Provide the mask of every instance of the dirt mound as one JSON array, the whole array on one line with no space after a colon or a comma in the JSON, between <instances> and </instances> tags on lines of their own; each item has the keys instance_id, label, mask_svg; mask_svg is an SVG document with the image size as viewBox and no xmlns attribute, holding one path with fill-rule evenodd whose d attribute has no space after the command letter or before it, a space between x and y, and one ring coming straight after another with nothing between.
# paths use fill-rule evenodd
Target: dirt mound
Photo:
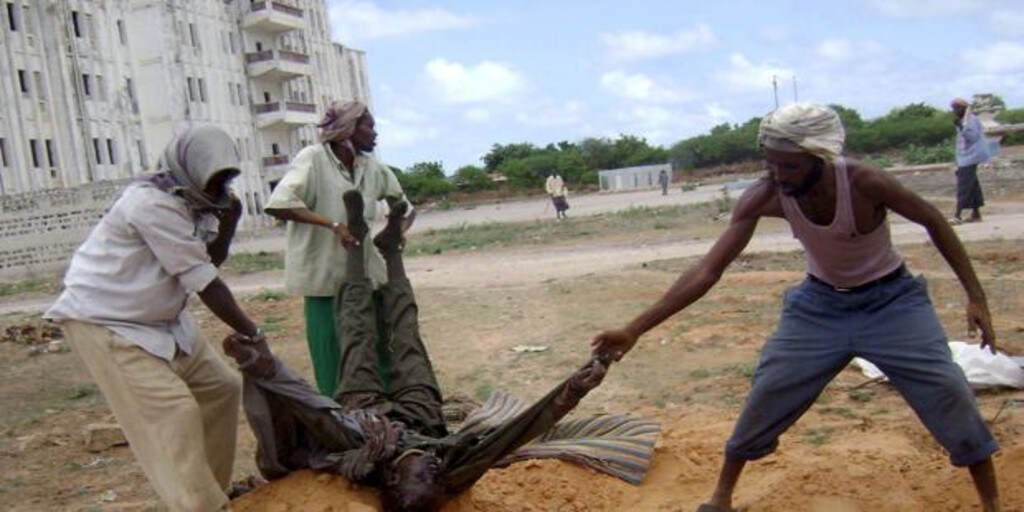
<instances>
[{"instance_id":1,"label":"dirt mound","mask_svg":"<svg viewBox=\"0 0 1024 512\"><path fill-rule=\"evenodd\" d=\"M747 466L735 502L750 511L889 511L906 510L957 511L977 509L977 499L967 471L950 466L946 457L908 410L907 421L875 426L869 418L843 419L809 429L793 428L777 453ZM716 409L688 407L658 412L665 429L657 447L654 463L644 483L638 487L559 461L533 461L491 472L472 489L448 505L444 512L559 511L690 511L711 493L721 458L722 445L731 428L732 418ZM353 485L338 477L303 471L265 486L235 502L232 510L246 512L330 511L345 512L378 510L373 490ZM1014 483L1024 481L1024 447L1017 438L1024 427L1024 411L1017 409L993 426L1004 447L996 458L1005 510L1022 510L1012 504L1024 503L1024 489ZM813 432L829 431L829 441L814 442Z\"/></svg>"}]
</instances>

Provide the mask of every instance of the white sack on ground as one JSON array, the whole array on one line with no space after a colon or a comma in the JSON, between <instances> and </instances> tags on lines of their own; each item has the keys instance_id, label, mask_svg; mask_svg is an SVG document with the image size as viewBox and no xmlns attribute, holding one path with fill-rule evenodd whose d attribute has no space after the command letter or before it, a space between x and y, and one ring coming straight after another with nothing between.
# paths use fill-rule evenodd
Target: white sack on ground
<instances>
[{"instance_id":1,"label":"white sack on ground","mask_svg":"<svg viewBox=\"0 0 1024 512\"><path fill-rule=\"evenodd\" d=\"M982 349L979 344L971 344L960 341L951 341L949 345L953 358L963 369L969 383L973 389L983 389L995 387L1007 387L1019 389L1024 389L1024 369L1010 357L1002 353L993 354L987 349ZM882 377L883 373L873 364L861 358L855 358L852 363L860 368L863 374L870 378Z\"/></svg>"}]
</instances>

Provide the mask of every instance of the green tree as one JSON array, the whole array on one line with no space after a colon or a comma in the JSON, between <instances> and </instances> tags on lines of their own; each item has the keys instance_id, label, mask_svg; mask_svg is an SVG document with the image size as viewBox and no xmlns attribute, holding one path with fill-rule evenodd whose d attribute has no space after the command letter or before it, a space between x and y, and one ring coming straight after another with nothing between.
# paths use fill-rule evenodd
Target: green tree
<instances>
[{"instance_id":1,"label":"green tree","mask_svg":"<svg viewBox=\"0 0 1024 512\"><path fill-rule=\"evenodd\" d=\"M837 113L844 127L847 131L861 128L864 124L864 121L859 112L854 109L845 107L837 104L831 104L827 106Z\"/></svg>"},{"instance_id":2,"label":"green tree","mask_svg":"<svg viewBox=\"0 0 1024 512\"><path fill-rule=\"evenodd\" d=\"M457 170L453 176L452 180L458 186L467 191L476 191L494 188L494 183L491 178L484 169L477 166L467 165Z\"/></svg>"},{"instance_id":3,"label":"green tree","mask_svg":"<svg viewBox=\"0 0 1024 512\"><path fill-rule=\"evenodd\" d=\"M442 198L455 189L455 185L446 178L441 162L421 162L415 164L404 171L396 174L406 194L413 203L421 203Z\"/></svg>"},{"instance_id":4,"label":"green tree","mask_svg":"<svg viewBox=\"0 0 1024 512\"><path fill-rule=\"evenodd\" d=\"M900 120L930 118L935 117L943 113L931 106L921 103L913 103L902 107L898 107L890 111L884 118Z\"/></svg>"},{"instance_id":5,"label":"green tree","mask_svg":"<svg viewBox=\"0 0 1024 512\"><path fill-rule=\"evenodd\" d=\"M489 152L482 157L487 172L493 172L499 169L506 160L511 160L525 158L537 150L533 144L524 142L504 145L498 144L494 144Z\"/></svg>"}]
</instances>

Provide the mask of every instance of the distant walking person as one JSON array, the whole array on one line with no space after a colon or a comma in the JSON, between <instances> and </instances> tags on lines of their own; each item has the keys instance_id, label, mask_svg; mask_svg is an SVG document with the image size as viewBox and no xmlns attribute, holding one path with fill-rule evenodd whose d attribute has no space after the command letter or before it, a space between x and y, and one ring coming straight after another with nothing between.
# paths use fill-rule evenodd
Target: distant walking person
<instances>
[{"instance_id":1,"label":"distant walking person","mask_svg":"<svg viewBox=\"0 0 1024 512\"><path fill-rule=\"evenodd\" d=\"M667 172L663 168L659 174L658 180L662 190L662 195L667 195L668 191L669 177Z\"/></svg>"},{"instance_id":2,"label":"distant walking person","mask_svg":"<svg viewBox=\"0 0 1024 512\"><path fill-rule=\"evenodd\" d=\"M550 196L556 212L556 218L563 221L567 216L565 212L569 209L567 199L568 191L561 176L555 172L551 172L548 177L545 184L546 191Z\"/></svg>"},{"instance_id":3,"label":"distant walking person","mask_svg":"<svg viewBox=\"0 0 1024 512\"><path fill-rule=\"evenodd\" d=\"M956 207L951 223L959 224L965 221L961 216L962 210L973 209L973 214L965 222L978 222L982 220L980 209L984 204L984 198L977 175L977 166L988 161L988 154L982 125L975 114L971 110L967 101L958 97L951 102L951 107L955 117L954 123L956 127L957 194Z\"/></svg>"}]
</instances>

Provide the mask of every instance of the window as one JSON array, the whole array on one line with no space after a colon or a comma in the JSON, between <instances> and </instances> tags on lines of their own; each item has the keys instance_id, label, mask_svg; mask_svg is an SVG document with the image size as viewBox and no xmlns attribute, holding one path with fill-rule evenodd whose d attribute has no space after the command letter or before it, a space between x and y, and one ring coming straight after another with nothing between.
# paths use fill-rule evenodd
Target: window
<instances>
[{"instance_id":1,"label":"window","mask_svg":"<svg viewBox=\"0 0 1024 512\"><path fill-rule=\"evenodd\" d=\"M272 155L279 155L280 153L280 148L278 143L272 143L271 145Z\"/></svg>"},{"instance_id":2,"label":"window","mask_svg":"<svg viewBox=\"0 0 1024 512\"><path fill-rule=\"evenodd\" d=\"M203 78L197 78L198 89L200 101L205 103L207 101L206 92L205 82Z\"/></svg>"},{"instance_id":3,"label":"window","mask_svg":"<svg viewBox=\"0 0 1024 512\"><path fill-rule=\"evenodd\" d=\"M36 90L36 95L37 99L41 100L45 100L46 98L45 90L43 86L43 79L40 71L33 72L34 78L34 82Z\"/></svg>"},{"instance_id":4,"label":"window","mask_svg":"<svg viewBox=\"0 0 1024 512\"><path fill-rule=\"evenodd\" d=\"M105 90L103 77L100 75L95 75L95 90L97 97L101 100L106 101L106 90Z\"/></svg>"},{"instance_id":5,"label":"window","mask_svg":"<svg viewBox=\"0 0 1024 512\"><path fill-rule=\"evenodd\" d=\"M33 43L32 39L33 31L32 15L30 10L30 6L26 4L23 7L23 15L21 18L25 30L29 37L29 45L31 46Z\"/></svg>"},{"instance_id":6,"label":"window","mask_svg":"<svg viewBox=\"0 0 1024 512\"><path fill-rule=\"evenodd\" d=\"M186 77L188 97L189 101L195 101L195 91L193 79L192 77Z\"/></svg>"},{"instance_id":7,"label":"window","mask_svg":"<svg viewBox=\"0 0 1024 512\"><path fill-rule=\"evenodd\" d=\"M82 86L83 92L86 97L91 97L91 85L90 76L87 74L82 74Z\"/></svg>"},{"instance_id":8,"label":"window","mask_svg":"<svg viewBox=\"0 0 1024 512\"><path fill-rule=\"evenodd\" d=\"M236 40L235 33L229 33L229 41L230 53L234 55L237 51Z\"/></svg>"},{"instance_id":9,"label":"window","mask_svg":"<svg viewBox=\"0 0 1024 512\"><path fill-rule=\"evenodd\" d=\"M17 10L13 2L8 1L6 5L6 9L9 27L9 31L18 31Z\"/></svg>"},{"instance_id":10,"label":"window","mask_svg":"<svg viewBox=\"0 0 1024 512\"><path fill-rule=\"evenodd\" d=\"M46 139L45 144L48 162L50 167L57 167L57 157L54 145L52 139Z\"/></svg>"},{"instance_id":11,"label":"window","mask_svg":"<svg viewBox=\"0 0 1024 512\"><path fill-rule=\"evenodd\" d=\"M229 82L227 86L229 93L230 104L235 105L237 101L236 98L235 89L234 84L233 84Z\"/></svg>"},{"instance_id":12,"label":"window","mask_svg":"<svg viewBox=\"0 0 1024 512\"><path fill-rule=\"evenodd\" d=\"M127 37L125 25L124 21L120 19L116 21L120 42L123 46L127 44Z\"/></svg>"},{"instance_id":13,"label":"window","mask_svg":"<svg viewBox=\"0 0 1024 512\"><path fill-rule=\"evenodd\" d=\"M75 35L78 39L82 37L82 30L80 16L78 11L72 11L72 22Z\"/></svg>"},{"instance_id":14,"label":"window","mask_svg":"<svg viewBox=\"0 0 1024 512\"><path fill-rule=\"evenodd\" d=\"M106 141L107 146L108 162L110 164L116 164L117 161L115 157L115 147L113 139L108 138Z\"/></svg>"},{"instance_id":15,"label":"window","mask_svg":"<svg viewBox=\"0 0 1024 512\"><path fill-rule=\"evenodd\" d=\"M40 167L39 154L38 140L34 139L30 139L29 143L30 145L30 153L33 165L33 167L38 168Z\"/></svg>"},{"instance_id":16,"label":"window","mask_svg":"<svg viewBox=\"0 0 1024 512\"><path fill-rule=\"evenodd\" d=\"M0 138L0 162L4 168L9 165L6 147L6 141L4 138Z\"/></svg>"},{"instance_id":17,"label":"window","mask_svg":"<svg viewBox=\"0 0 1024 512\"><path fill-rule=\"evenodd\" d=\"M20 69L17 71L20 91L27 96L29 93L29 88L28 81L25 70Z\"/></svg>"},{"instance_id":18,"label":"window","mask_svg":"<svg viewBox=\"0 0 1024 512\"><path fill-rule=\"evenodd\" d=\"M139 153L140 163L143 168L148 167L148 163L144 145L142 140L137 139L136 142L137 148Z\"/></svg>"},{"instance_id":19,"label":"window","mask_svg":"<svg viewBox=\"0 0 1024 512\"><path fill-rule=\"evenodd\" d=\"M196 27L194 23L189 23L188 28L189 26L189 31L191 43L192 47L199 48L198 37Z\"/></svg>"},{"instance_id":20,"label":"window","mask_svg":"<svg viewBox=\"0 0 1024 512\"><path fill-rule=\"evenodd\" d=\"M99 165L103 164L102 157L101 144L99 138L92 138L93 147L96 163Z\"/></svg>"},{"instance_id":21,"label":"window","mask_svg":"<svg viewBox=\"0 0 1024 512\"><path fill-rule=\"evenodd\" d=\"M245 97L243 94L242 85L240 84L236 84L238 100L239 105L245 105L246 101L245 102Z\"/></svg>"},{"instance_id":22,"label":"window","mask_svg":"<svg viewBox=\"0 0 1024 512\"><path fill-rule=\"evenodd\" d=\"M135 93L132 78L126 78L126 92L128 97L131 102L135 103Z\"/></svg>"},{"instance_id":23,"label":"window","mask_svg":"<svg viewBox=\"0 0 1024 512\"><path fill-rule=\"evenodd\" d=\"M98 41L95 30L96 25L93 20L93 16L90 14L86 14L84 21L84 26L88 31L88 39L91 41L96 42Z\"/></svg>"}]
</instances>

